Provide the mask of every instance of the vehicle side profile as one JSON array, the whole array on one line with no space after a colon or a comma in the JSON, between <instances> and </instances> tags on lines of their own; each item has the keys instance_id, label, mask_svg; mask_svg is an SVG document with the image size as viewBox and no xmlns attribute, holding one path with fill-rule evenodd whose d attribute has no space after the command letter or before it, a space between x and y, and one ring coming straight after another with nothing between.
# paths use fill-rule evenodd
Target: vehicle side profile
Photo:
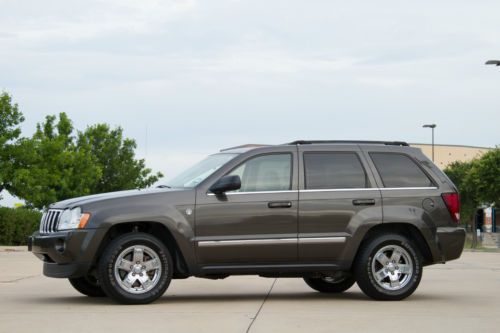
<instances>
[{"instance_id":1,"label":"vehicle side profile","mask_svg":"<svg viewBox=\"0 0 500 333\"><path fill-rule=\"evenodd\" d=\"M356 283L367 296L379 300L401 300L412 294L419 284L425 266L459 258L465 242L465 230L459 227L459 195L455 186L421 151L402 142L350 141L297 141L282 145L244 146L227 149L212 155L163 185L153 189L116 192L76 198L52 204L44 213L39 230L29 238L29 248L43 263L44 275L57 278L67 278L75 289L88 296L107 296L123 304L142 304L151 302L163 295L172 280L192 277L221 279L231 275L258 275L264 277L300 277L314 290L327 293L341 293Z\"/></svg>"}]
</instances>

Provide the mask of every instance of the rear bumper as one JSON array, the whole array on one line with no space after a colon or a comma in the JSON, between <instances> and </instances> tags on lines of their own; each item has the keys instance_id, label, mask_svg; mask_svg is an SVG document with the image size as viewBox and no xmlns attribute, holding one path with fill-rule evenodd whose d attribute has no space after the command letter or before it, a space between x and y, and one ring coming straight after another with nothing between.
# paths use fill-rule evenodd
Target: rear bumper
<instances>
[{"instance_id":1,"label":"rear bumper","mask_svg":"<svg viewBox=\"0 0 500 333\"><path fill-rule=\"evenodd\" d=\"M445 262L459 258L463 250L465 242L466 234L465 229L461 228L451 227L444 227L438 228L436 234L438 246L441 253L441 262Z\"/></svg>"},{"instance_id":2,"label":"rear bumper","mask_svg":"<svg viewBox=\"0 0 500 333\"><path fill-rule=\"evenodd\" d=\"M44 235L37 232L28 238L28 249L36 256L44 262L43 274L49 277L61 278L80 277L86 275L92 266L94 260L94 256L97 251L97 247L104 233L102 229L89 229L85 230L74 230L66 232L60 232Z\"/></svg>"}]
</instances>

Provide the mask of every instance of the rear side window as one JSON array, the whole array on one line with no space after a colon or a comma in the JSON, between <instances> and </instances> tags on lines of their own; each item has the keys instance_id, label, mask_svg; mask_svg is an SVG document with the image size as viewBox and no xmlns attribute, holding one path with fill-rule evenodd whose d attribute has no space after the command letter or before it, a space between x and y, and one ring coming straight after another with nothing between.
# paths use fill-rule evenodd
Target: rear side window
<instances>
[{"instance_id":1,"label":"rear side window","mask_svg":"<svg viewBox=\"0 0 500 333\"><path fill-rule=\"evenodd\" d=\"M435 186L429 178L415 162L409 157L403 154L389 153L370 153L370 156L376 167L385 187L393 188L410 187L430 187Z\"/></svg>"},{"instance_id":2,"label":"rear side window","mask_svg":"<svg viewBox=\"0 0 500 333\"><path fill-rule=\"evenodd\" d=\"M305 189L336 189L359 188L363 188L367 187L367 179L365 171L356 153L352 152L309 152L304 153L305 175Z\"/></svg>"}]
</instances>

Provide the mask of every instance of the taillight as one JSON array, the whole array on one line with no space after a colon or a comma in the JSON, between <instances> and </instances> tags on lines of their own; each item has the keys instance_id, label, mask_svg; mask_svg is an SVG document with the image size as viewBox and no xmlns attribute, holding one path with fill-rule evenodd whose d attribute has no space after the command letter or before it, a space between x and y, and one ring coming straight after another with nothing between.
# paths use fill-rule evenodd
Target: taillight
<instances>
[{"instance_id":1,"label":"taillight","mask_svg":"<svg viewBox=\"0 0 500 333\"><path fill-rule=\"evenodd\" d=\"M456 223L458 223L460 219L460 203L459 194L457 193L444 193L443 192L442 197L453 219Z\"/></svg>"}]
</instances>

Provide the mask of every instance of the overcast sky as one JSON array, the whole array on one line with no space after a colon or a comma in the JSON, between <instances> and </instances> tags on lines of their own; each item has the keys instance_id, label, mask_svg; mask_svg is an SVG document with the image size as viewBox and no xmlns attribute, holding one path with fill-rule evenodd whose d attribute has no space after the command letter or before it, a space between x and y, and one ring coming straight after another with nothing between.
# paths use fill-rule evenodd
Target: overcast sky
<instances>
[{"instance_id":1,"label":"overcast sky","mask_svg":"<svg viewBox=\"0 0 500 333\"><path fill-rule=\"evenodd\" d=\"M430 142L430 130L421 128L423 123L437 123L436 143L490 146L500 145L500 67L484 66L486 60L500 58L500 1L331 1L236 1L200 0L180 1L116 0L106 1L0 0L0 89L11 93L25 115L24 134L30 135L47 114L66 112L80 130L91 124L104 122L123 127L127 136L137 140L139 157L146 157L149 166L164 173L168 178L205 155L225 147L248 143L282 143L297 139L346 139L403 140L411 142Z\"/></svg>"}]
</instances>

